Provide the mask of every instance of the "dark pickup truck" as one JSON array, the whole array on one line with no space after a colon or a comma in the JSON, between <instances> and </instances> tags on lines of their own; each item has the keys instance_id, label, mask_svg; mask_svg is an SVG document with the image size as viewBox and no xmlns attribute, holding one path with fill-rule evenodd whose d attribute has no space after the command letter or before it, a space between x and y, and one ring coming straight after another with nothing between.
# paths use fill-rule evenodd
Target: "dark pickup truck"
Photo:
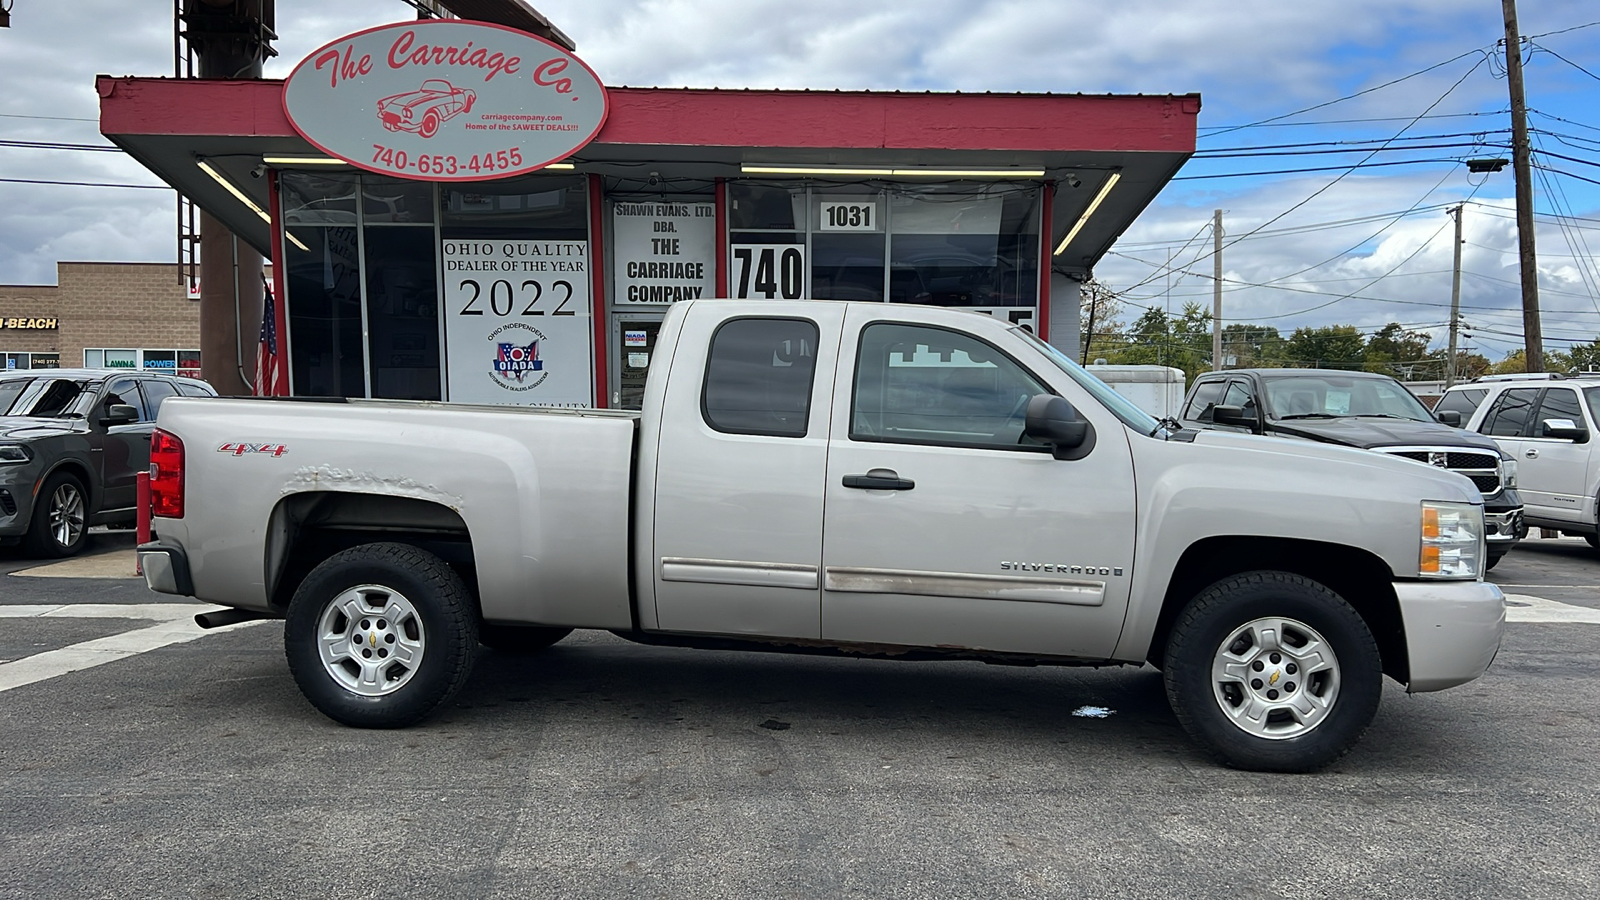
<instances>
[{"instance_id":1,"label":"dark pickup truck","mask_svg":"<svg viewBox=\"0 0 1600 900\"><path fill-rule=\"evenodd\" d=\"M1245 369L1201 374L1184 400L1180 417L1188 426L1303 439L1392 454L1458 472L1473 481L1484 498L1488 567L1493 567L1527 532L1521 499L1516 490L1516 461L1485 436L1460 429L1460 413L1443 412L1437 417L1399 382L1381 374L1320 369Z\"/></svg>"}]
</instances>

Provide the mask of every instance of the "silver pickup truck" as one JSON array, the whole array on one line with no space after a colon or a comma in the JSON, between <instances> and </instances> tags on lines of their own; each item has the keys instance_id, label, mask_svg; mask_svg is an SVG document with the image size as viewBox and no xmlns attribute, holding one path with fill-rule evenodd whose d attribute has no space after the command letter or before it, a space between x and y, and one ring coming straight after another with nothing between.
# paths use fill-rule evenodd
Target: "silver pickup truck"
<instances>
[{"instance_id":1,"label":"silver pickup truck","mask_svg":"<svg viewBox=\"0 0 1600 900\"><path fill-rule=\"evenodd\" d=\"M1180 428L1149 417L1028 331L970 312L870 303L705 300L676 304L661 330L641 413L540 410L374 401L322 402L173 399L162 408L151 451L156 541L138 549L150 587L231 607L201 624L281 616L289 666L304 695L326 715L351 726L396 727L419 721L448 700L466 679L479 647L530 652L586 627L647 644L1029 664L1158 666L1181 725L1226 764L1298 772L1325 766L1354 743L1376 712L1384 673L1416 692L1444 690L1482 675L1500 646L1504 596L1486 582L1482 497L1464 476L1358 450Z\"/></svg>"}]
</instances>

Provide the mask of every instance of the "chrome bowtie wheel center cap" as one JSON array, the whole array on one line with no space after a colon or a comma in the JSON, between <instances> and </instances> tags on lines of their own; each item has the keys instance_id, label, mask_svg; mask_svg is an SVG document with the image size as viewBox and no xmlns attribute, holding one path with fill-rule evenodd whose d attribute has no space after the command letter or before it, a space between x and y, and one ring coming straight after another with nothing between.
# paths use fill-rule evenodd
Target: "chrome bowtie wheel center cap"
<instances>
[{"instance_id":1,"label":"chrome bowtie wheel center cap","mask_svg":"<svg viewBox=\"0 0 1600 900\"><path fill-rule=\"evenodd\" d=\"M1233 724L1252 735L1281 740L1307 732L1322 722L1332 708L1339 688L1339 665L1331 647L1321 635L1305 623L1285 618L1265 618L1251 621L1231 631L1218 648L1213 661L1212 678L1215 699Z\"/></svg>"},{"instance_id":2,"label":"chrome bowtie wheel center cap","mask_svg":"<svg viewBox=\"0 0 1600 900\"><path fill-rule=\"evenodd\" d=\"M319 654L326 672L347 689L364 696L381 696L402 688L414 675L423 658L425 639L422 623L413 605L398 591L378 585L363 585L343 591L326 606L319 620Z\"/></svg>"}]
</instances>

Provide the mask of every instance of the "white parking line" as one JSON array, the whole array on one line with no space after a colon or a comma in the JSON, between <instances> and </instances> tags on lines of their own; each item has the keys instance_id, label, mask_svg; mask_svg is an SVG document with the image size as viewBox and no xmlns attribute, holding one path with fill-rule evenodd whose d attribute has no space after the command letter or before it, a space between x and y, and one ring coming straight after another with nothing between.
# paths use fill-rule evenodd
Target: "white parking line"
<instances>
[{"instance_id":1,"label":"white parking line","mask_svg":"<svg viewBox=\"0 0 1600 900\"><path fill-rule=\"evenodd\" d=\"M156 620L158 624L41 653L0 665L0 692L101 665L173 644L191 641L209 634L230 631L258 624L263 620L250 621L208 630L200 628L192 619L196 613L217 608L207 604L78 604L74 605L24 605L0 606L0 618L120 618Z\"/></svg>"},{"instance_id":2,"label":"white parking line","mask_svg":"<svg viewBox=\"0 0 1600 900\"><path fill-rule=\"evenodd\" d=\"M1529 595L1515 594L1506 594L1507 605L1506 616L1508 622L1541 623L1567 623L1600 624L1600 609L1569 604Z\"/></svg>"}]
</instances>

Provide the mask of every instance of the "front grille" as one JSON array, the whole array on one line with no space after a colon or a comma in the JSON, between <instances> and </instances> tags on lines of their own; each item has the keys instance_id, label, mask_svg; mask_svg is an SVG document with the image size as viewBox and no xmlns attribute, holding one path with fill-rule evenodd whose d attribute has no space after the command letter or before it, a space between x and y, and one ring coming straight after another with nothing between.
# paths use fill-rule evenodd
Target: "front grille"
<instances>
[{"instance_id":1,"label":"front grille","mask_svg":"<svg viewBox=\"0 0 1600 900\"><path fill-rule=\"evenodd\" d=\"M1410 447L1382 451L1422 463L1432 465L1437 457L1442 456L1445 463L1443 467L1460 473L1472 480L1482 495L1488 496L1495 493L1501 489L1498 456L1487 452L1462 451L1458 449L1444 448Z\"/></svg>"},{"instance_id":2,"label":"front grille","mask_svg":"<svg viewBox=\"0 0 1600 900\"><path fill-rule=\"evenodd\" d=\"M1499 489L1499 476L1490 474L1474 474L1468 476L1483 494L1490 494Z\"/></svg>"},{"instance_id":3,"label":"front grille","mask_svg":"<svg viewBox=\"0 0 1600 900\"><path fill-rule=\"evenodd\" d=\"M14 498L7 490L0 489L0 511L8 516L16 514L17 508Z\"/></svg>"}]
</instances>

